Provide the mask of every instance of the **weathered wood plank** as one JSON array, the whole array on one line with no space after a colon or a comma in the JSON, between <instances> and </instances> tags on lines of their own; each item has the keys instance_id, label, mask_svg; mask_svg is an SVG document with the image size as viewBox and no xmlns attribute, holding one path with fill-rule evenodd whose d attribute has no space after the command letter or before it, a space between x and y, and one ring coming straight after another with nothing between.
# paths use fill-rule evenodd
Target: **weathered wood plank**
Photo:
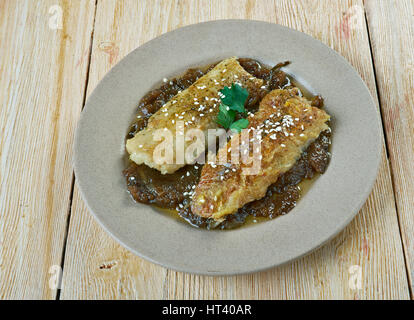
<instances>
[{"instance_id":1,"label":"weathered wood plank","mask_svg":"<svg viewBox=\"0 0 414 320\"><path fill-rule=\"evenodd\" d=\"M83 1L11 1L0 2L0 193L0 299L55 299L56 291L49 288L49 268L54 265L60 266L64 244L73 175L72 166L72 150L74 129L80 112L85 88L95 3ZM59 16L62 12L62 24L59 30Z\"/></svg>"},{"instance_id":2,"label":"weathered wood plank","mask_svg":"<svg viewBox=\"0 0 414 320\"><path fill-rule=\"evenodd\" d=\"M161 297L163 293L164 282L166 278L166 270L140 259L119 245L106 234L91 216L85 206L75 184L70 225L67 245L61 299L85 298L90 299L133 299L151 297ZM140 44L146 42L155 36L168 30L160 24L160 12L166 12L166 8L162 8L156 3L148 1L98 1L87 96L88 96L102 77L124 56ZM148 15L148 10L152 11L152 16Z\"/></svg>"},{"instance_id":3,"label":"weathered wood plank","mask_svg":"<svg viewBox=\"0 0 414 320\"><path fill-rule=\"evenodd\" d=\"M366 1L367 17L372 46L372 51L376 73L382 112L384 120L389 156L391 163L398 212L403 242L406 256L409 279L412 293L414 288L414 218L413 214L414 208L414 107L414 1L410 0L394 1L371 1Z\"/></svg>"},{"instance_id":4,"label":"weathered wood plank","mask_svg":"<svg viewBox=\"0 0 414 320\"><path fill-rule=\"evenodd\" d=\"M303 298L338 298L355 299L378 298L409 298L402 248L388 164L384 156L381 168L374 190L358 216L339 236L319 250L308 256L285 266L256 274L230 277L209 277L190 275L163 269L132 255L118 245L100 228L87 211L77 189L75 189L64 271L64 286L61 297L66 299L81 298L195 298L213 298L217 299L234 298ZM157 1L123 2L99 1L96 20L92 62L88 92L92 90L110 67L136 46L162 33L184 25L209 20L229 18L244 18L268 21L283 24L310 34L338 51L353 64L367 83L375 98L376 92L362 1L352 1L218 1ZM355 271L349 268L355 265L360 266L362 285L360 289L352 289L349 283ZM101 267L105 264L110 264L109 268Z\"/></svg>"}]
</instances>

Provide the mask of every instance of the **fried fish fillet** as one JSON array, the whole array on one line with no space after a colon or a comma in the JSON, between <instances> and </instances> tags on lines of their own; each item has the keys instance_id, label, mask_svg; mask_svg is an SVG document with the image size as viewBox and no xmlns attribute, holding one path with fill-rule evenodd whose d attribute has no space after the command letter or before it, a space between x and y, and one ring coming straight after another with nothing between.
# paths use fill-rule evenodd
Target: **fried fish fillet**
<instances>
[{"instance_id":1,"label":"fried fish fillet","mask_svg":"<svg viewBox=\"0 0 414 320\"><path fill-rule=\"evenodd\" d=\"M138 164L145 164L150 167L157 169L163 174L172 173L187 164L186 158L179 160L176 156L176 152L177 144L175 140L176 133L181 131L193 129L199 129L203 131L206 138L208 130L218 128L216 121L220 102L219 91L225 87L237 83L248 90L250 94L258 91L263 85L264 81L253 76L244 70L235 57L223 60L210 71L185 90L175 96L151 117L146 128L138 133L126 142L126 148L129 154L131 160ZM159 139L155 139L155 133L158 129L167 130L171 133L174 138L171 144L174 159L171 163L167 163L158 157L154 152L155 149L160 143ZM191 141L184 141L184 153L188 146L193 142ZM196 150L195 159L205 150ZM178 123L182 124L182 128L177 128Z\"/></svg>"},{"instance_id":2,"label":"fried fish fillet","mask_svg":"<svg viewBox=\"0 0 414 320\"><path fill-rule=\"evenodd\" d=\"M310 101L298 95L298 88L287 90L280 89L274 90L264 97L260 104L259 109L249 120L249 130L261 135L250 139L245 148L249 145L248 154L252 156L253 161L260 160L260 168L256 174L246 176L244 168L251 167L253 162L245 165L241 160L238 164L229 163L219 164L206 164L203 168L200 180L195 190L192 200L192 212L206 218L212 218L219 221L226 215L231 214L247 203L264 197L267 189L271 184L275 183L280 175L289 170L300 156L303 150L314 140L318 137L320 133L328 128L327 121L331 118L326 112L310 105ZM234 138L242 141L241 134L236 134L217 154L242 153L243 149L242 143L238 144L238 149L235 151L231 143ZM260 153L255 155L253 149L255 139L260 145Z\"/></svg>"}]
</instances>

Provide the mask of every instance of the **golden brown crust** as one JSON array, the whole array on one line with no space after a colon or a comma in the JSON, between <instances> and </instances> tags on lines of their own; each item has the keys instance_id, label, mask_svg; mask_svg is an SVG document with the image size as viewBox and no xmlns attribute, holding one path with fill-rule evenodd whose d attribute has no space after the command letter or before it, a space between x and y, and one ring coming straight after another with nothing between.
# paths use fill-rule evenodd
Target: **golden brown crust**
<instances>
[{"instance_id":1,"label":"golden brown crust","mask_svg":"<svg viewBox=\"0 0 414 320\"><path fill-rule=\"evenodd\" d=\"M153 158L154 154L154 150L161 141L154 141L154 132L158 129L166 129L170 131L175 138L176 134L176 125L180 120L184 125L184 129L186 132L191 129L201 129L207 137L207 130L217 128L216 118L219 111L220 98L218 94L221 89L234 83L238 83L245 88L251 93L258 91L263 84L263 80L254 77L243 69L235 57L222 61L210 71L185 90L175 96L151 117L146 128L138 133L131 139L127 140L126 147L132 161L138 164L145 164L164 173L172 173L184 166L186 162L180 164L175 158L175 140L173 141L174 161L170 164L160 164ZM192 142L190 141L184 141L184 149Z\"/></svg>"},{"instance_id":2,"label":"golden brown crust","mask_svg":"<svg viewBox=\"0 0 414 320\"><path fill-rule=\"evenodd\" d=\"M193 213L218 220L222 219L226 214L231 214L248 202L262 198L265 194L268 187L278 179L279 175L289 170L294 164L308 144L318 137L320 133L328 128L326 123L330 117L325 111L311 106L308 100L297 95L298 91L294 88L289 90L276 89L271 92L262 100L258 112L253 116L249 118L249 128L252 133L261 131L260 148L260 153L253 153L254 139L249 141L249 151L245 151L241 144L239 149L232 145L233 139L242 139L241 134L234 135L230 141L219 151L218 155L229 154L228 164L206 164L203 168L200 181L195 190L192 202L192 209ZM250 168L252 164L230 162L230 154L242 154L247 153L256 160L260 160L260 168L256 174L246 176L246 169Z\"/></svg>"}]
</instances>

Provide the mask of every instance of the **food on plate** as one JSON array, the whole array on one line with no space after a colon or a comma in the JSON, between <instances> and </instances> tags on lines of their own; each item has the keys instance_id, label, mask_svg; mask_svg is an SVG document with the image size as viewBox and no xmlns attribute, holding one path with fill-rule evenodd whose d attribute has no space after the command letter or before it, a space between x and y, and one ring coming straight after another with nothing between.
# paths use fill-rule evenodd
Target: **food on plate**
<instances>
[{"instance_id":1,"label":"food on plate","mask_svg":"<svg viewBox=\"0 0 414 320\"><path fill-rule=\"evenodd\" d=\"M203 167L200 179L192 199L192 212L206 218L212 218L220 221L224 216L235 212L244 205L250 202L264 197L269 186L277 181L278 177L292 168L296 161L311 142L315 140L321 132L328 129L326 122L329 121L329 115L324 111L311 105L307 98L299 97L297 88L291 89L275 89L263 98L257 112L249 117L249 130L261 133L249 139L245 145L238 143L234 151L233 139L241 140L241 134L234 135L228 143L218 153L224 152L230 154L235 151L238 155L244 151L260 158L260 168L256 174L245 174L242 170L252 166L251 162L246 164L241 163L207 164ZM253 153L256 146L261 150L257 153ZM256 140L257 146L253 145Z\"/></svg>"},{"instance_id":2,"label":"food on plate","mask_svg":"<svg viewBox=\"0 0 414 320\"><path fill-rule=\"evenodd\" d=\"M330 158L331 133L329 115L321 109L324 102L321 96L311 94L283 70L290 62L285 62L269 67L254 59L233 57L202 67L189 69L182 76L163 81L162 85L146 94L138 104L137 115L127 135L126 146L128 154L127 167L124 171L128 190L135 201L154 206L173 216L182 218L193 226L210 229L229 229L256 222L270 219L286 214L296 206L297 202L315 178L326 171ZM193 161L177 161L177 150L190 150L193 141L186 139L181 147L178 138L180 134L177 122L181 123L183 132L198 128L205 136L203 147L195 150ZM217 147L211 150L206 133L212 129L220 129L227 133ZM154 151L164 142L174 155L172 162L159 162ZM172 140L154 138L157 130L172 132Z\"/></svg>"},{"instance_id":3,"label":"food on plate","mask_svg":"<svg viewBox=\"0 0 414 320\"><path fill-rule=\"evenodd\" d=\"M223 60L212 69L174 97L163 105L158 111L149 118L146 128L139 132L132 138L127 140L126 145L126 149L130 155L130 159L137 164L145 164L150 167L159 170L162 174L172 173L176 171L187 164L186 158L181 159L177 159L176 154L177 143L175 138L177 129L177 122L182 122L185 130L198 129L202 130L207 137L207 130L219 127L216 121L220 103L219 90L232 85L232 83L238 83L252 93L258 91L263 85L263 80L255 77L244 70L235 57ZM156 130L170 130L174 138L171 145L173 158L172 163L166 163L158 160L163 159L157 159L155 149L160 144L159 140L155 138ZM191 141L184 140L184 153ZM193 157L196 157L205 151L200 149L198 154Z\"/></svg>"}]
</instances>

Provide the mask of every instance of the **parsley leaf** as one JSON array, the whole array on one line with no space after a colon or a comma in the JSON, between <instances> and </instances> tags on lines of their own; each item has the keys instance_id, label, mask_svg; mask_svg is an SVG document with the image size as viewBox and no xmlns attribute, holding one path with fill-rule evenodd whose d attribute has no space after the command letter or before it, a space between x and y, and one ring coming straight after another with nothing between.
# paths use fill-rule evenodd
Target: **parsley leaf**
<instances>
[{"instance_id":1,"label":"parsley leaf","mask_svg":"<svg viewBox=\"0 0 414 320\"><path fill-rule=\"evenodd\" d=\"M246 113L244 106L248 96L248 91L239 85L234 83L229 87L225 87L220 91L223 96L221 99L221 103L219 107L219 113L216 122L226 129L230 129L235 132L240 133L240 131L248 126L249 122L247 119L240 119L234 122L236 116L236 112L241 113Z\"/></svg>"},{"instance_id":2,"label":"parsley leaf","mask_svg":"<svg viewBox=\"0 0 414 320\"><path fill-rule=\"evenodd\" d=\"M224 96L221 100L223 104L227 105L230 109L244 114L245 110L244 105L247 99L248 95L248 91L244 88L237 84L233 83L231 87L225 87L221 90L220 91Z\"/></svg>"},{"instance_id":3,"label":"parsley leaf","mask_svg":"<svg viewBox=\"0 0 414 320\"><path fill-rule=\"evenodd\" d=\"M236 113L227 106L223 104L220 104L219 109L219 113L216 120L218 124L219 124L226 129L228 129L234 121Z\"/></svg>"},{"instance_id":4,"label":"parsley leaf","mask_svg":"<svg viewBox=\"0 0 414 320\"><path fill-rule=\"evenodd\" d=\"M237 132L238 133L240 133L242 129L244 129L248 126L249 122L248 119L239 119L239 120L234 122L230 125L230 129Z\"/></svg>"}]
</instances>

